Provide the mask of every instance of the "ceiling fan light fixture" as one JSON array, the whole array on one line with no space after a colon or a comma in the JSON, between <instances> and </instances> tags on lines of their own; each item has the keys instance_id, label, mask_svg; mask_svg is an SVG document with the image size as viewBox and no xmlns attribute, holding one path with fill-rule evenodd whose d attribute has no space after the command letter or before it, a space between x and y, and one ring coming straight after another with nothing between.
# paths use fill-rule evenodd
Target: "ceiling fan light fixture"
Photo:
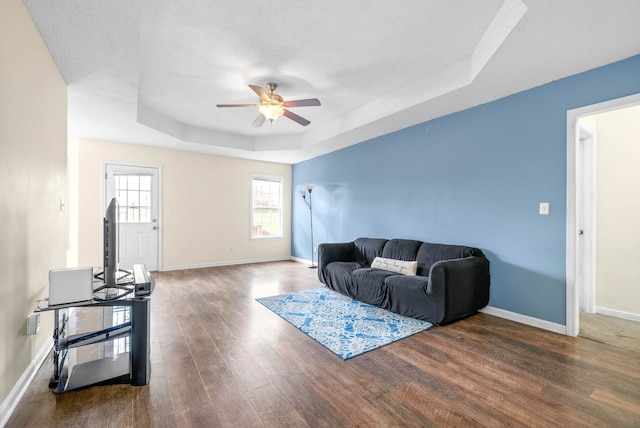
<instances>
[{"instance_id":1,"label":"ceiling fan light fixture","mask_svg":"<svg viewBox=\"0 0 640 428\"><path fill-rule=\"evenodd\" d=\"M310 125L310 121L284 108L295 107L318 106L322 105L318 99L305 99L284 101L280 95L274 92L278 85L274 83L268 83L267 86L270 92L266 92L260 86L252 85L248 86L260 97L260 104L217 104L218 108L237 107L258 107L260 114L253 124L254 127L260 127L266 119L272 122L283 115L289 119L303 126Z\"/></svg>"},{"instance_id":2,"label":"ceiling fan light fixture","mask_svg":"<svg viewBox=\"0 0 640 428\"><path fill-rule=\"evenodd\" d=\"M264 115L267 120L272 121L276 120L279 117L284 114L284 110L279 104L275 103L262 103L259 109L260 113Z\"/></svg>"}]
</instances>

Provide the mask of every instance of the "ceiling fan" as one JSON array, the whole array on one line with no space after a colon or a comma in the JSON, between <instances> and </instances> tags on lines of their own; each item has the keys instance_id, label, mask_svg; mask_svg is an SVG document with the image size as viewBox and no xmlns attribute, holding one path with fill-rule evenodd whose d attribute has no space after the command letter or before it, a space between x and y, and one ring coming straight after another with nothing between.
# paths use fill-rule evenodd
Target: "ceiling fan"
<instances>
[{"instance_id":1,"label":"ceiling fan","mask_svg":"<svg viewBox=\"0 0 640 428\"><path fill-rule=\"evenodd\" d=\"M286 109L290 107L321 106L319 99L308 99L288 101L284 101L282 97L274 92L278 85L275 83L268 83L267 86L270 92L264 91L262 87L254 85L248 85L260 98L260 104L217 104L218 108L237 107L259 107L260 114L253 123L254 128L262 125L266 119L272 122L280 116L284 116L294 121L303 126L308 126L311 122L304 118Z\"/></svg>"}]
</instances>

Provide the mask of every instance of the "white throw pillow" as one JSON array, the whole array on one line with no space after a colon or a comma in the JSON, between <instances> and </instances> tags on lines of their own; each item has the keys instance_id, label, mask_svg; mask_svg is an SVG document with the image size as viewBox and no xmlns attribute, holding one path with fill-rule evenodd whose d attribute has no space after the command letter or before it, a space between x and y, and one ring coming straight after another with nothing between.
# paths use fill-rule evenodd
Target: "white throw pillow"
<instances>
[{"instance_id":1,"label":"white throw pillow","mask_svg":"<svg viewBox=\"0 0 640 428\"><path fill-rule=\"evenodd\" d=\"M417 271L417 261L406 261L386 258L380 257L376 257L372 263L371 268L380 269L395 272L409 276L415 276Z\"/></svg>"}]
</instances>

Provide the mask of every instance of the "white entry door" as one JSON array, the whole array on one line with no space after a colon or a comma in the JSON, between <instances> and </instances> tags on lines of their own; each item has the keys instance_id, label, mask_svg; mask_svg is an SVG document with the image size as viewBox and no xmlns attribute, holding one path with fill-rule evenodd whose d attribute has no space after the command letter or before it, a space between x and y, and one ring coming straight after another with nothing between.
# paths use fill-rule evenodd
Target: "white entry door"
<instances>
[{"instance_id":1,"label":"white entry door","mask_svg":"<svg viewBox=\"0 0 640 428\"><path fill-rule=\"evenodd\" d=\"M119 206L118 219L119 228L118 251L120 269L130 270L134 264L144 264L148 271L157 271L159 267L159 168L113 164L106 164L105 208L113 197L117 198Z\"/></svg>"}]
</instances>

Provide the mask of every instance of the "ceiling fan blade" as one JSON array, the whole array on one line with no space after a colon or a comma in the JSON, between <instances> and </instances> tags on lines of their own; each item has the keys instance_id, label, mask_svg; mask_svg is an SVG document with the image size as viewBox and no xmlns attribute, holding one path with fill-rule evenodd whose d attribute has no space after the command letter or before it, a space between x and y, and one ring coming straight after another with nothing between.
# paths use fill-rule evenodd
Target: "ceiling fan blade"
<instances>
[{"instance_id":1,"label":"ceiling fan blade","mask_svg":"<svg viewBox=\"0 0 640 428\"><path fill-rule=\"evenodd\" d=\"M319 100L314 98L315 99L309 99L297 100L287 101L283 104L287 107L293 107L314 106L320 106L321 104Z\"/></svg>"},{"instance_id":2,"label":"ceiling fan blade","mask_svg":"<svg viewBox=\"0 0 640 428\"><path fill-rule=\"evenodd\" d=\"M216 107L222 108L235 107L259 107L259 104L217 104Z\"/></svg>"},{"instance_id":3,"label":"ceiling fan blade","mask_svg":"<svg viewBox=\"0 0 640 428\"><path fill-rule=\"evenodd\" d=\"M249 85L250 88L259 96L261 101L265 101L269 102L271 100L267 93L264 91L262 87L254 85Z\"/></svg>"},{"instance_id":4,"label":"ceiling fan blade","mask_svg":"<svg viewBox=\"0 0 640 428\"><path fill-rule=\"evenodd\" d=\"M265 121L265 116L261 114L259 114L259 115L255 120L252 125L254 127L260 127Z\"/></svg>"},{"instance_id":5,"label":"ceiling fan blade","mask_svg":"<svg viewBox=\"0 0 640 428\"><path fill-rule=\"evenodd\" d=\"M298 123L303 126L308 126L311 122L304 118L300 116L285 109L283 115L288 118Z\"/></svg>"}]
</instances>

